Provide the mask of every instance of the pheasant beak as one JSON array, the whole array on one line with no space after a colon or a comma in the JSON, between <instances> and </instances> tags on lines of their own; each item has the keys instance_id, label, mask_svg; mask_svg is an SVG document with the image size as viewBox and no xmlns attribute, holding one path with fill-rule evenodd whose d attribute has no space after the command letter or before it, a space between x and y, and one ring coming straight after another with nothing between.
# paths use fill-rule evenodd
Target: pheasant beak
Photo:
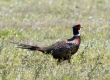
<instances>
[{"instance_id":1,"label":"pheasant beak","mask_svg":"<svg viewBox=\"0 0 110 80\"><path fill-rule=\"evenodd\" d=\"M81 28L83 28L82 25Z\"/></svg>"}]
</instances>

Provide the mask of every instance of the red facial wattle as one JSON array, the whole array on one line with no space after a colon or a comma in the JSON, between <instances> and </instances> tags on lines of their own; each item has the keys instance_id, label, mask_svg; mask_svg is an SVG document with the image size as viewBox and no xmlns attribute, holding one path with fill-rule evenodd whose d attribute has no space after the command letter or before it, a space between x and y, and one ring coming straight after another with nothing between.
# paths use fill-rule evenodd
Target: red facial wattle
<instances>
[{"instance_id":1,"label":"red facial wattle","mask_svg":"<svg viewBox=\"0 0 110 80\"><path fill-rule=\"evenodd\" d=\"M79 23L77 27L78 29L79 31L81 27L81 26Z\"/></svg>"}]
</instances>

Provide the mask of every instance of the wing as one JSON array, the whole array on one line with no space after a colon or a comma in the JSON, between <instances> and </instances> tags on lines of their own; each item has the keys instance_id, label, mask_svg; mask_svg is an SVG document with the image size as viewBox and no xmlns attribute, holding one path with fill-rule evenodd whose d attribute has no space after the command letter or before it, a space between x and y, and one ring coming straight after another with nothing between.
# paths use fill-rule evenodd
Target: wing
<instances>
[{"instance_id":1,"label":"wing","mask_svg":"<svg viewBox=\"0 0 110 80\"><path fill-rule=\"evenodd\" d=\"M50 46L46 47L45 46L45 51L48 53L52 52L54 54L55 53L56 54L60 54L65 53L69 51L72 51L74 47L75 44L73 42L69 42L69 44L65 39L64 41L60 41Z\"/></svg>"}]
</instances>

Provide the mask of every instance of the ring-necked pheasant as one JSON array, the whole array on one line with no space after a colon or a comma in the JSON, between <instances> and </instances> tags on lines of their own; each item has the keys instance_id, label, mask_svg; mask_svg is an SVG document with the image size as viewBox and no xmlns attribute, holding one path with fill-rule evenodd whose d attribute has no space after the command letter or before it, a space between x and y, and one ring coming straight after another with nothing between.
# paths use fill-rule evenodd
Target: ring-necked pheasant
<instances>
[{"instance_id":1,"label":"ring-necked pheasant","mask_svg":"<svg viewBox=\"0 0 110 80\"><path fill-rule=\"evenodd\" d=\"M36 46L24 44L14 43L19 45L18 46L18 47L24 49L26 49L34 51L36 50L44 53L50 54L54 57L52 58L58 59L58 62L60 62L64 60L68 60L68 62L70 62L71 56L77 52L78 51L81 40L80 35L78 30L80 30L81 26L80 24L76 24L78 25L74 25L73 28L73 32L74 36L72 38L65 40L60 41L52 45L45 47Z\"/></svg>"}]
</instances>

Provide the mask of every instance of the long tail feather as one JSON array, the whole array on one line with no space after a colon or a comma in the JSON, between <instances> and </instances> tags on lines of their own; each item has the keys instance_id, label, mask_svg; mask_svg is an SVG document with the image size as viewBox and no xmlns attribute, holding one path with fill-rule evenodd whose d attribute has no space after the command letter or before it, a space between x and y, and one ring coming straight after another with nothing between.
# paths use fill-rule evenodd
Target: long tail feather
<instances>
[{"instance_id":1,"label":"long tail feather","mask_svg":"<svg viewBox=\"0 0 110 80\"><path fill-rule=\"evenodd\" d=\"M38 50L38 47L29 45L25 45L21 46L21 44L19 47L19 44L17 48L19 48L31 50Z\"/></svg>"},{"instance_id":2,"label":"long tail feather","mask_svg":"<svg viewBox=\"0 0 110 80\"><path fill-rule=\"evenodd\" d=\"M20 43L14 42L12 42L10 43L17 44L17 48L19 48L31 50L39 50L40 47L36 46L29 45Z\"/></svg>"}]
</instances>

